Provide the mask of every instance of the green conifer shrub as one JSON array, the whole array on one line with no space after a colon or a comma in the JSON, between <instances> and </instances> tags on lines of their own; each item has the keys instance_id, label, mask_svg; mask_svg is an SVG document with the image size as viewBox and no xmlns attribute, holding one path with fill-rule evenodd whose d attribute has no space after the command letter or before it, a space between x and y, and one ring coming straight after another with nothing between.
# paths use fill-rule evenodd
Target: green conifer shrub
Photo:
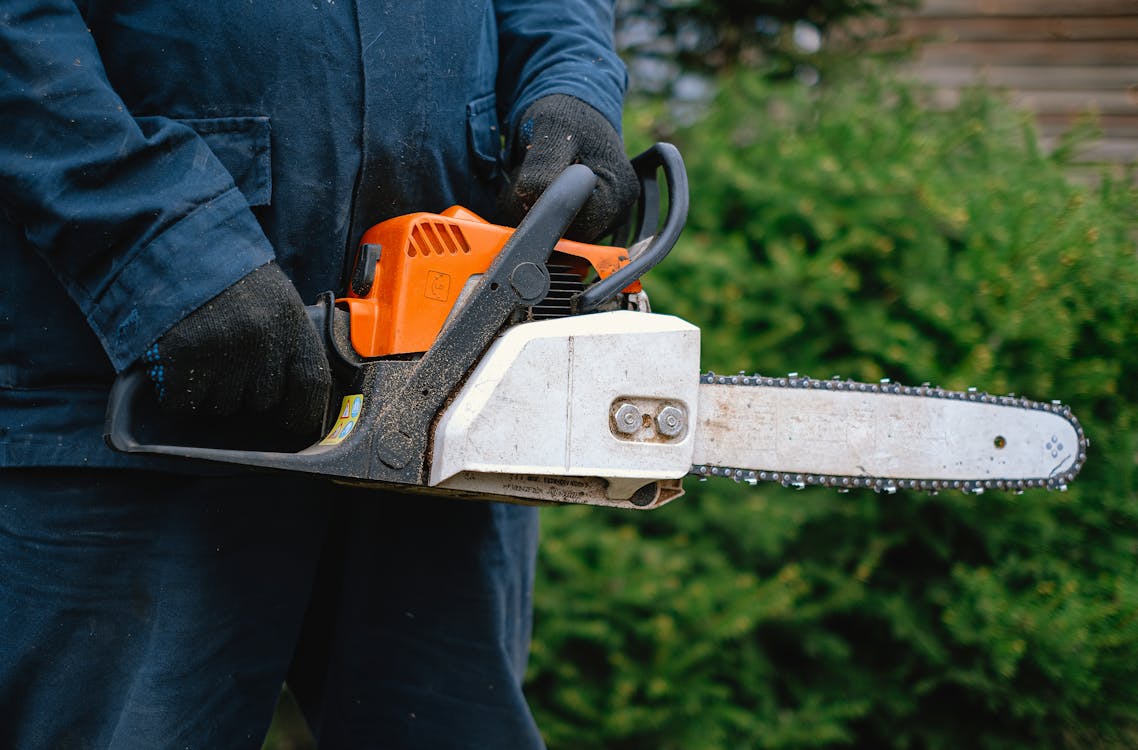
<instances>
[{"instance_id":1,"label":"green conifer shrub","mask_svg":"<svg viewBox=\"0 0 1138 750\"><path fill-rule=\"evenodd\" d=\"M1138 274L1134 242L1138 201L1131 175L1090 188L1071 183L1062 166L1074 142L1049 155L1040 148L1031 121L990 91L973 90L951 109L938 108L921 88L860 67L854 76L815 89L769 83L750 73L731 78L701 121L670 133L685 155L692 187L691 221L676 251L645 280L657 311L675 313L702 327L704 366L721 372L750 371L893 380L1059 399L1071 404L1093 442L1084 472L1068 492L885 494L738 486L726 480L688 481L689 497L647 515L569 508L545 510L529 693L551 748L1006 748L1121 748L1138 746L1138 501L1135 482L1138 418ZM629 140L652 140L652 111L628 113Z\"/></svg>"}]
</instances>

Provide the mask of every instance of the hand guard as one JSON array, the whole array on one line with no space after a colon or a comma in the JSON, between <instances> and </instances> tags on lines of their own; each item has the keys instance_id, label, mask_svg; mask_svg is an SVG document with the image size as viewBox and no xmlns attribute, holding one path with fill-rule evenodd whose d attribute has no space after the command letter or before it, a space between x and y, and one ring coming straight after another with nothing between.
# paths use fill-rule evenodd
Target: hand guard
<instances>
[{"instance_id":1,"label":"hand guard","mask_svg":"<svg viewBox=\"0 0 1138 750\"><path fill-rule=\"evenodd\" d=\"M525 113L513 141L511 164L515 165L507 185L499 197L500 218L505 223L516 225L555 177L571 164L580 163L591 168L598 176L597 188L566 233L570 239L591 242L613 229L639 196L639 183L625 152L621 138L605 117L584 102L568 95L550 95L537 100Z\"/></svg>"},{"instance_id":2,"label":"hand guard","mask_svg":"<svg viewBox=\"0 0 1138 750\"><path fill-rule=\"evenodd\" d=\"M302 433L319 429L330 393L331 377L328 362L318 335L293 284L274 262L256 269L180 321L147 350L143 358L163 408L174 413L226 416L244 412L265 412L278 408L276 422L293 432Z\"/></svg>"}]
</instances>

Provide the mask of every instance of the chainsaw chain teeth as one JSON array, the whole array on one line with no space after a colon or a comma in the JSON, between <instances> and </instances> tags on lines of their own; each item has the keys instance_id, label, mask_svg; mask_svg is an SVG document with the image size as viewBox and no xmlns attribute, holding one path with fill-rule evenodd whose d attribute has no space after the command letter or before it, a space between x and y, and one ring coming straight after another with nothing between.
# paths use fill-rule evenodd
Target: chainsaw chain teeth
<instances>
[{"instance_id":1,"label":"chainsaw chain teeth","mask_svg":"<svg viewBox=\"0 0 1138 750\"><path fill-rule=\"evenodd\" d=\"M1073 426L1078 438L1077 460L1068 471L1045 478L964 480L950 479L898 479L882 477L790 473L708 465L693 465L689 473L702 479L711 476L728 478L753 485L759 482L776 482L790 488L803 489L808 486L823 486L845 491L862 488L890 494L900 490L913 490L934 493L946 490L956 490L977 495L989 490L1021 491L1038 488L1065 491L1085 462L1089 443L1081 426L1068 406L1056 401L1044 403L1011 394L1003 396L992 395L972 389L965 391L948 390L925 383L920 386L905 386L885 379L877 383L866 383L834 377L825 381L792 373L783 377L741 374L725 376L709 372L700 375L700 383L746 387L793 388L892 394L922 398L932 398L978 402L1053 413L1062 416Z\"/></svg>"}]
</instances>

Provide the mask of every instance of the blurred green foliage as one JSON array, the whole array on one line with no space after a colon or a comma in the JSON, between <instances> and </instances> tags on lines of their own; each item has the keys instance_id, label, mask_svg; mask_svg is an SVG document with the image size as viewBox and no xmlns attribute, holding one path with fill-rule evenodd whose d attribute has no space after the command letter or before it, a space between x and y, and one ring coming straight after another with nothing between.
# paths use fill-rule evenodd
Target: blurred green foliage
<instances>
[{"instance_id":1,"label":"blurred green foliage","mask_svg":"<svg viewBox=\"0 0 1138 750\"><path fill-rule=\"evenodd\" d=\"M1063 173L1074 139L1049 155L1039 147L1031 121L990 91L972 90L952 109L937 108L921 88L862 66L822 88L773 83L756 73L725 79L714 105L691 127L670 128L651 105L627 112L628 141L641 147L665 132L685 154L692 188L690 223L676 251L645 280L657 311L675 313L702 327L704 367L724 372L803 373L964 387L1069 402L1093 441L1087 465L1069 492L896 494L738 486L726 480L688 481L689 497L646 515L566 507L544 511L529 695L551 748L1035 748L1118 748L1138 746L1138 506L1134 479L1138 430L1138 271L1134 243L1138 206L1132 175L1090 187L1075 185Z\"/></svg>"}]
</instances>

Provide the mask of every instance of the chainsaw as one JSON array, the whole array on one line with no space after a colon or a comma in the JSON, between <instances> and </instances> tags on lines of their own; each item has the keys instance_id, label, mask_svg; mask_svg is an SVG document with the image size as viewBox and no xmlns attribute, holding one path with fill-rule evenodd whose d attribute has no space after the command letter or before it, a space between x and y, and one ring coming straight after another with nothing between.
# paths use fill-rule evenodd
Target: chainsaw
<instances>
[{"instance_id":1,"label":"chainsaw","mask_svg":"<svg viewBox=\"0 0 1138 750\"><path fill-rule=\"evenodd\" d=\"M561 237L596 185L596 176L584 165L572 165L555 180L516 229L497 226L458 206L439 214L417 213L385 221L363 234L344 297L326 291L309 311L328 352L336 391L319 441L294 451L167 444L136 436L141 402L154 397L142 370L127 371L113 385L104 432L114 450L194 459L328 477L339 482L462 498L532 504L584 504L637 509L656 508L682 495L684 477L724 477L746 483L775 482L790 487L821 485L840 489L958 491L1064 489L1085 462L1088 440L1067 405L980 392L800 376L720 375L700 369L700 330L679 317L652 313L639 278L668 254L684 226L688 205L687 178L679 152L670 144L658 144L632 160L642 188L639 203L613 245L588 245Z\"/></svg>"}]
</instances>

